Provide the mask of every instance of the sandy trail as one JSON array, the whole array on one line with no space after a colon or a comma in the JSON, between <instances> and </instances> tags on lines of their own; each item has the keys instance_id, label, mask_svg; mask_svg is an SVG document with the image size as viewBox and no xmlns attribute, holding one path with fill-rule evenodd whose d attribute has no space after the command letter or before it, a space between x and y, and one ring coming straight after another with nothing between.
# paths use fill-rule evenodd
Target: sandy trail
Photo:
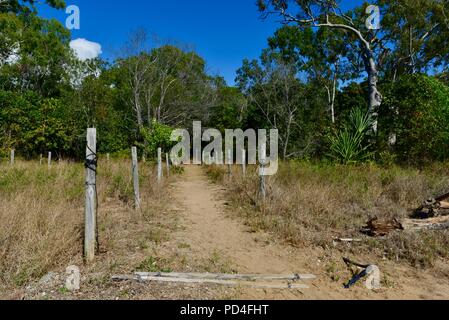
<instances>
[{"instance_id":1,"label":"sandy trail","mask_svg":"<svg viewBox=\"0 0 449 320\"><path fill-rule=\"evenodd\" d=\"M197 166L186 166L184 175L173 184L171 190L176 209L179 213L183 230L178 232L175 236L178 241L188 244L191 249L191 259L201 259L217 252L230 261L233 271L241 273L287 274L296 273L311 273L317 275L318 279L307 283L311 288L300 291L294 290L274 290L242 289L239 298L251 299L393 299L416 298L420 299L439 298L449 298L449 283L447 278L437 285L429 275L420 276L416 274L403 280L393 289L387 289L380 292L370 292L362 286L350 290L342 289L342 281L332 282L325 273L325 266L320 259L327 254L324 250L307 248L298 249L277 243L269 235L260 233L251 233L239 219L233 219L226 214L226 205L223 199L224 190L218 186L210 183L202 168ZM414 270L406 268L402 271L399 267L394 271L400 275ZM421 277L422 282L420 286L416 285Z\"/></svg>"}]
</instances>

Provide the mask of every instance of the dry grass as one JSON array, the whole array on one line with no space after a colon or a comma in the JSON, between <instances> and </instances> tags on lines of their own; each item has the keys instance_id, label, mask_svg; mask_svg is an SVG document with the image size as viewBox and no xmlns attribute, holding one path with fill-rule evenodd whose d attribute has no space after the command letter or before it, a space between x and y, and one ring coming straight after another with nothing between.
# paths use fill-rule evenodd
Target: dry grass
<instances>
[{"instance_id":1,"label":"dry grass","mask_svg":"<svg viewBox=\"0 0 449 320\"><path fill-rule=\"evenodd\" d=\"M424 170L397 167L383 168L373 165L355 167L337 166L322 164L290 162L282 163L278 174L267 179L268 198L264 203L258 199L258 179L255 168L251 168L250 173L246 178L242 177L239 168L235 168L232 179L226 178L226 167L210 167L208 171L211 178L225 183L228 187L228 195L236 211L245 218L248 225L255 230L267 230L295 246L314 245L329 249L332 245L334 238L350 237L363 238L363 242L352 249L355 253L364 252L373 252L382 257L397 260L404 260L415 266L432 266L437 258L449 258L449 232L427 232L411 234L400 232L385 238L369 238L361 236L360 229L370 218L381 217L404 218L427 198L449 190L449 166L436 164Z\"/></svg>"},{"instance_id":2,"label":"dry grass","mask_svg":"<svg viewBox=\"0 0 449 320\"><path fill-rule=\"evenodd\" d=\"M67 164L55 165L50 169L35 163L18 161L13 168L4 163L0 165L0 292L22 287L38 279L50 271L63 269L70 264L83 265L82 253L84 208L84 167L80 164ZM136 211L133 207L133 193L131 181L131 164L126 161L113 161L109 164L100 163L98 177L100 257L94 265L85 267L88 271L97 272L121 270L125 271L134 270L145 253L139 253L144 249L150 250L167 237L166 226L157 223L156 215L163 213L163 204L165 193L155 180L154 168L147 166L140 166L141 182L142 210Z\"/></svg>"}]
</instances>

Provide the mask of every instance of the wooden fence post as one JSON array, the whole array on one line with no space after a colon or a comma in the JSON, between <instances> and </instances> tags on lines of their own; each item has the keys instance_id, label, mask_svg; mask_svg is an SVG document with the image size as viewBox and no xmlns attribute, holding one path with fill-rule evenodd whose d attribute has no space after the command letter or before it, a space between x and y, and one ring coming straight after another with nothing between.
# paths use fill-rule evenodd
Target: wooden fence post
<instances>
[{"instance_id":1,"label":"wooden fence post","mask_svg":"<svg viewBox=\"0 0 449 320\"><path fill-rule=\"evenodd\" d=\"M11 149L10 161L10 165L13 166L15 161L15 150L13 149Z\"/></svg>"},{"instance_id":2,"label":"wooden fence post","mask_svg":"<svg viewBox=\"0 0 449 320\"><path fill-rule=\"evenodd\" d=\"M48 152L48 167L50 168L51 167L52 157L52 152Z\"/></svg>"},{"instance_id":3,"label":"wooden fence post","mask_svg":"<svg viewBox=\"0 0 449 320\"><path fill-rule=\"evenodd\" d=\"M259 151L260 151L260 167L259 171L260 181L260 196L264 201L266 198L266 194L265 175L266 155L266 146L267 145L263 144L262 145Z\"/></svg>"},{"instance_id":4,"label":"wooden fence post","mask_svg":"<svg viewBox=\"0 0 449 320\"><path fill-rule=\"evenodd\" d=\"M43 154L40 154L40 158L39 163L41 166L43 163Z\"/></svg>"},{"instance_id":5,"label":"wooden fence post","mask_svg":"<svg viewBox=\"0 0 449 320\"><path fill-rule=\"evenodd\" d=\"M157 166L157 170L158 176L157 174L158 179L158 183L161 183L162 181L163 176L162 165L162 149L160 148L158 148L157 153L157 159L158 163Z\"/></svg>"},{"instance_id":6,"label":"wooden fence post","mask_svg":"<svg viewBox=\"0 0 449 320\"><path fill-rule=\"evenodd\" d=\"M246 150L244 149L242 149L242 170L243 176L246 176Z\"/></svg>"},{"instance_id":7,"label":"wooden fence post","mask_svg":"<svg viewBox=\"0 0 449 320\"><path fill-rule=\"evenodd\" d=\"M109 164L110 160L110 153L107 153L107 161Z\"/></svg>"},{"instance_id":8,"label":"wooden fence post","mask_svg":"<svg viewBox=\"0 0 449 320\"><path fill-rule=\"evenodd\" d=\"M137 148L137 147L132 147L132 169L133 181L135 200L135 206L136 210L141 208L141 203L139 185L138 161Z\"/></svg>"},{"instance_id":9,"label":"wooden fence post","mask_svg":"<svg viewBox=\"0 0 449 320\"><path fill-rule=\"evenodd\" d=\"M166 153L166 163L167 173L167 177L171 176L170 175L170 162L169 155L170 154Z\"/></svg>"},{"instance_id":10,"label":"wooden fence post","mask_svg":"<svg viewBox=\"0 0 449 320\"><path fill-rule=\"evenodd\" d=\"M96 185L96 173L97 167L96 144L96 128L89 128L87 131L86 163L86 183L85 206L85 230L84 253L86 261L89 262L93 261L95 257L96 239L96 209L97 201L96 192L97 194Z\"/></svg>"}]
</instances>

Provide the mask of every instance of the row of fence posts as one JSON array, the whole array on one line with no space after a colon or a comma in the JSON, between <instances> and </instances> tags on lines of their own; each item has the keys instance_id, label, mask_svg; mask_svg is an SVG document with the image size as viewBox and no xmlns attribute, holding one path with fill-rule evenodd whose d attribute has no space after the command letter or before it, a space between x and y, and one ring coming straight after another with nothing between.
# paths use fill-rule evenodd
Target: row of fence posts
<instances>
[{"instance_id":1,"label":"row of fence posts","mask_svg":"<svg viewBox=\"0 0 449 320\"><path fill-rule=\"evenodd\" d=\"M85 212L85 231L84 252L86 261L93 261L97 244L97 210L98 204L96 184L97 161L96 146L96 128L89 128L87 131L86 161L85 159L86 173ZM141 208L141 200L139 186L139 168L137 147L132 147L131 152L133 185L135 201L135 207L137 210ZM266 147L262 145L261 152L261 163L259 169L259 187L260 197L265 201L266 195L265 173L264 171L265 163ZM162 150L160 147L157 151L157 180L160 184L163 178L163 171ZM247 163L246 150L242 150L242 173L245 177L247 173ZM232 152L229 150L227 154L228 158L228 175L232 178ZM170 162L169 155L167 152L166 157L166 162L167 176L170 176ZM15 158L15 150L11 150L10 164L14 166ZM52 160L52 152L48 152L47 166L51 168ZM40 165L43 165L43 156L41 153L40 158ZM109 152L106 156L108 162L111 160ZM145 154L141 159L145 163L146 159Z\"/></svg>"},{"instance_id":2,"label":"row of fence posts","mask_svg":"<svg viewBox=\"0 0 449 320\"><path fill-rule=\"evenodd\" d=\"M87 132L86 163L86 189L85 212L85 231L84 252L86 261L89 262L94 261L96 245L98 245L96 236L97 224L96 220L98 203L96 185L97 158L96 151L96 129L90 128ZM137 147L131 147L132 169L132 174L135 203L135 209L140 210L142 203L140 195L139 180L139 167ZM162 149L159 147L157 157L157 177L159 185L162 181L163 177L162 154ZM169 155L166 153L167 169L167 176L169 176L170 168ZM110 160L110 154L106 155L108 163ZM143 156L142 161L146 161L145 156Z\"/></svg>"},{"instance_id":3,"label":"row of fence posts","mask_svg":"<svg viewBox=\"0 0 449 320\"><path fill-rule=\"evenodd\" d=\"M10 154L10 164L12 167L15 163L15 150L13 149L11 149ZM47 164L48 162L48 167L51 167L52 163L52 152L48 152L48 159ZM40 154L39 163L41 166L43 163L43 156L44 155ZM61 159L59 159L59 162L61 162Z\"/></svg>"}]
</instances>

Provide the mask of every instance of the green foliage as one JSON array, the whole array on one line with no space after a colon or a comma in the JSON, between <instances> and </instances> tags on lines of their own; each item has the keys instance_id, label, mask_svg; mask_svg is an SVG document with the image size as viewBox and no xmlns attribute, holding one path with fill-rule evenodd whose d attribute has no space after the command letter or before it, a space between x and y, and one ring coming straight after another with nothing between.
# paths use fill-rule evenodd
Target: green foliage
<instances>
[{"instance_id":1,"label":"green foliage","mask_svg":"<svg viewBox=\"0 0 449 320\"><path fill-rule=\"evenodd\" d=\"M404 74L412 74L416 72L426 72L432 68L447 67L449 62L449 52L447 49L449 46L449 29L447 23L447 13L449 9L449 1L421 0L377 0L374 4L378 5L382 13L382 27L383 37L388 44L394 48L387 58L384 62L386 66L385 71L386 75L391 79L396 78Z\"/></svg>"},{"instance_id":2,"label":"green foliage","mask_svg":"<svg viewBox=\"0 0 449 320\"><path fill-rule=\"evenodd\" d=\"M276 31L258 60L245 60L237 73L237 88L228 87L222 78L207 75L205 60L196 53L183 50L173 45L153 46L146 42L145 32L139 32L129 41L120 58L110 64L98 59L83 62L76 59L69 46L71 34L60 22L40 18L36 11L36 0L10 0L0 3L0 157L7 157L11 148L16 149L16 155L28 158L50 151L79 159L84 156L85 131L87 127L96 127L98 131L98 151L129 158L129 147L135 143L151 158L160 146L166 153L173 145L169 138L173 127L190 127L192 120L200 120L209 127L221 130L234 128L279 129L280 153L283 158L322 156L329 151L336 162L349 163L364 161L375 151L380 162L391 164L397 160L417 163L449 158L449 151L444 146L449 144L447 87L431 77L405 75L435 67L442 72L438 79L448 84L447 24L445 18L447 3L427 0L375 1L386 13L382 22L383 38L389 43L387 53L377 38L365 29L365 4L340 16L336 1L259 1L260 9L266 13L269 8L291 12L306 18L309 5L321 20L328 13L331 23L347 23L350 19L372 45L372 54L379 67L379 81L384 98L379 119L380 136L376 148L368 143L364 128L369 120L359 112L368 104L367 82L359 82L364 67L354 34L331 28L312 28L308 25L286 25ZM57 9L65 6L62 0L45 0L46 4ZM397 143L393 148L386 144L391 133L397 134ZM336 122L331 124L331 108L335 108Z\"/></svg>"},{"instance_id":3,"label":"green foliage","mask_svg":"<svg viewBox=\"0 0 449 320\"><path fill-rule=\"evenodd\" d=\"M367 136L372 124L372 120L369 114L361 109L353 109L351 112L348 123L344 125L342 129L335 134L329 137L330 147L330 151L329 156L335 161L346 165L360 163L370 158L372 154L369 150L370 145L367 141Z\"/></svg>"},{"instance_id":4,"label":"green foliage","mask_svg":"<svg viewBox=\"0 0 449 320\"><path fill-rule=\"evenodd\" d=\"M223 132L227 129L234 129L241 128L246 116L246 104L247 102L245 98L237 88L224 87L218 91L218 101L211 111L211 116L208 122L209 122L210 126Z\"/></svg>"},{"instance_id":5,"label":"green foliage","mask_svg":"<svg viewBox=\"0 0 449 320\"><path fill-rule=\"evenodd\" d=\"M20 151L20 153L29 156L35 155L49 151L57 152L58 154L69 153L76 141L74 141L74 128L72 119L65 117L65 107L61 100L53 98L42 98L32 92L28 92L22 95L17 93L5 91L0 91L0 130L3 134L0 137L0 146L4 151L13 148Z\"/></svg>"},{"instance_id":6,"label":"green foliage","mask_svg":"<svg viewBox=\"0 0 449 320\"><path fill-rule=\"evenodd\" d=\"M387 85L390 90L386 90L385 100L381 110L380 126L383 136L383 140L387 140L390 134L395 134L397 142L392 148L400 161L416 164L432 161L445 160L449 158L449 149L445 146L449 146L449 88L435 78L424 75L417 74L403 77L398 81Z\"/></svg>"},{"instance_id":7,"label":"green foliage","mask_svg":"<svg viewBox=\"0 0 449 320\"><path fill-rule=\"evenodd\" d=\"M162 148L162 152L169 152L171 148L176 144L170 140L173 128L159 123L154 120L151 128L143 127L140 132L143 137L144 143L140 145L150 157L156 157L158 148Z\"/></svg>"},{"instance_id":8,"label":"green foliage","mask_svg":"<svg viewBox=\"0 0 449 320\"><path fill-rule=\"evenodd\" d=\"M351 83L345 87L337 94L336 101L336 112L337 118L339 122L343 122L347 121L352 110L356 108L361 109L366 108L367 103L368 89L366 83Z\"/></svg>"},{"instance_id":9,"label":"green foliage","mask_svg":"<svg viewBox=\"0 0 449 320\"><path fill-rule=\"evenodd\" d=\"M35 0L7 0L0 3L0 12L13 12L19 14L28 14L33 12L36 13L36 9L35 4L39 1ZM51 7L58 9L63 9L66 5L64 0L45 0L44 2Z\"/></svg>"}]
</instances>

